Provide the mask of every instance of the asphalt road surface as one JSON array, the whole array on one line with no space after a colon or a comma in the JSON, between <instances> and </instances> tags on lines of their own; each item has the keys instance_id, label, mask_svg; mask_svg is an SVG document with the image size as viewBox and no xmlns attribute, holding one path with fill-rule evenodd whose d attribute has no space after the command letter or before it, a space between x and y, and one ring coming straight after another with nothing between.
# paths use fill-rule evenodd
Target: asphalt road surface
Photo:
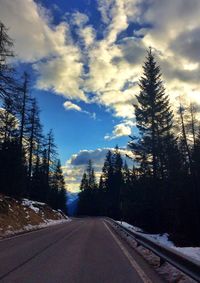
<instances>
[{"instance_id":1,"label":"asphalt road surface","mask_svg":"<svg viewBox=\"0 0 200 283\"><path fill-rule=\"evenodd\" d=\"M128 246L103 219L88 218L72 220L71 222L54 226L0 241L0 282L5 283L87 283L139 283L143 282L148 283L157 283L162 282L160 279L141 257L132 250Z\"/></svg>"}]
</instances>

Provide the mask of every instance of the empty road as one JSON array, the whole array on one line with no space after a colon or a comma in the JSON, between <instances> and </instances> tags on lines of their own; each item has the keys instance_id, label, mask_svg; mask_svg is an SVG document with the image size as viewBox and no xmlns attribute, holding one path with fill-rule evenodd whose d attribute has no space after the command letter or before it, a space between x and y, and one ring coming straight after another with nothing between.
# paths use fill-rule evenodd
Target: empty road
<instances>
[{"instance_id":1,"label":"empty road","mask_svg":"<svg viewBox=\"0 0 200 283\"><path fill-rule=\"evenodd\" d=\"M162 282L146 263L123 241L119 237L103 219L87 218L74 220L68 223L62 224L0 241L0 282L5 283L102 283L152 283L157 283Z\"/></svg>"}]
</instances>

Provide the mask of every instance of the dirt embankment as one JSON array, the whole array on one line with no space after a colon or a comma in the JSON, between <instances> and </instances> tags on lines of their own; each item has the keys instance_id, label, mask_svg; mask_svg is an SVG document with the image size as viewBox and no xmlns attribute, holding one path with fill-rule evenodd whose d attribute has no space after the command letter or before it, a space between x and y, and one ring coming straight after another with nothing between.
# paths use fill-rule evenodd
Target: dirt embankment
<instances>
[{"instance_id":1,"label":"dirt embankment","mask_svg":"<svg viewBox=\"0 0 200 283\"><path fill-rule=\"evenodd\" d=\"M13 235L24 232L34 230L45 227L51 225L58 224L64 222L69 221L68 217L63 214L62 212L54 210L44 203L37 202L26 199L21 200L17 200L6 196L0 195L0 238Z\"/></svg>"}]
</instances>

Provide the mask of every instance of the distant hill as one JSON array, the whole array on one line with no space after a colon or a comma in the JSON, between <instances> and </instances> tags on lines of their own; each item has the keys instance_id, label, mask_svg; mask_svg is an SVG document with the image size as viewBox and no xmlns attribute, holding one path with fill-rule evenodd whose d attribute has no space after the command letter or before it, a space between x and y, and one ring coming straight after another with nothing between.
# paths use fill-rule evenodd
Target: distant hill
<instances>
[{"instance_id":1,"label":"distant hill","mask_svg":"<svg viewBox=\"0 0 200 283\"><path fill-rule=\"evenodd\" d=\"M67 195L68 198L67 199L68 214L69 216L73 216L76 215L77 206L78 200L78 193L74 193L68 192Z\"/></svg>"}]
</instances>

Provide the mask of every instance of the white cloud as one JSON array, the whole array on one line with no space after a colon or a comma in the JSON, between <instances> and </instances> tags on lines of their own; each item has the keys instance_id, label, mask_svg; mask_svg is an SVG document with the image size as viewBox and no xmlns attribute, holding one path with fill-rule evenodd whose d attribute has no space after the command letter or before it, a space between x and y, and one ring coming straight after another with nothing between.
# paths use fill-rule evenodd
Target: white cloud
<instances>
[{"instance_id":1,"label":"white cloud","mask_svg":"<svg viewBox=\"0 0 200 283\"><path fill-rule=\"evenodd\" d=\"M132 133L132 128L137 124L132 120L134 119L128 119L126 120L125 120L121 123L117 124L114 128L112 132L112 134L109 134L105 135L104 139L109 140L110 140L124 136L128 136L127 137L131 135Z\"/></svg>"},{"instance_id":2,"label":"white cloud","mask_svg":"<svg viewBox=\"0 0 200 283\"><path fill-rule=\"evenodd\" d=\"M10 36L14 39L16 53L20 59L20 60L29 62L37 60L50 55L55 51L60 42L60 30L49 27L50 18L47 11L35 2L31 0L22 0L8 1L0 0L0 17L2 22L9 28L9 32Z\"/></svg>"},{"instance_id":3,"label":"white cloud","mask_svg":"<svg viewBox=\"0 0 200 283\"><path fill-rule=\"evenodd\" d=\"M52 90L56 93L63 95L70 99L88 101L86 96L81 88L82 83L83 65L81 58L81 53L78 46L74 45L73 41L71 37L69 25L66 23L61 23L56 26L52 24L50 12L32 0L22 0L8 1L0 0L0 18L9 29L9 33L15 44L15 51L19 60L25 62L30 62L34 63L34 68L37 72L39 77L38 78L37 86L42 89L47 90Z\"/></svg>"},{"instance_id":4,"label":"white cloud","mask_svg":"<svg viewBox=\"0 0 200 283\"><path fill-rule=\"evenodd\" d=\"M78 26L78 27L82 27L86 25L89 20L88 16L86 14L78 12L77 10L76 12L72 14L71 20L72 24Z\"/></svg>"},{"instance_id":5,"label":"white cloud","mask_svg":"<svg viewBox=\"0 0 200 283\"><path fill-rule=\"evenodd\" d=\"M84 44L86 48L89 48L95 41L96 34L94 29L90 26L89 26L82 28L77 31L79 32L77 32L80 37L83 41Z\"/></svg>"},{"instance_id":6,"label":"white cloud","mask_svg":"<svg viewBox=\"0 0 200 283\"><path fill-rule=\"evenodd\" d=\"M53 91L57 94L63 95L65 97L69 99L80 100L87 102L87 97L81 89L81 85L83 81L81 77L83 64L79 61L77 61L79 56L78 51L72 46L68 46L68 53L64 53L57 56L58 57L53 57L46 62L42 61L34 64L33 67L37 71L38 75L37 87L44 90L49 90Z\"/></svg>"},{"instance_id":7,"label":"white cloud","mask_svg":"<svg viewBox=\"0 0 200 283\"><path fill-rule=\"evenodd\" d=\"M131 127L132 125L124 123L121 123L115 126L113 131L111 135L107 134L104 138L106 140L110 140L124 136L130 136L131 134Z\"/></svg>"},{"instance_id":8,"label":"white cloud","mask_svg":"<svg viewBox=\"0 0 200 283\"><path fill-rule=\"evenodd\" d=\"M63 105L66 110L71 110L80 111L81 112L82 111L81 107L69 101L66 101L66 103L65 101Z\"/></svg>"},{"instance_id":9,"label":"white cloud","mask_svg":"<svg viewBox=\"0 0 200 283\"><path fill-rule=\"evenodd\" d=\"M71 110L81 112L90 116L90 118L94 119L95 121L96 117L96 113L93 112L93 113L83 110L81 107L76 104L71 102L72 101L67 101L63 103L63 105L65 109L65 110L69 111Z\"/></svg>"},{"instance_id":10,"label":"white cloud","mask_svg":"<svg viewBox=\"0 0 200 283\"><path fill-rule=\"evenodd\" d=\"M8 1L0 0L0 19L10 28L9 32L15 43L16 51L21 61L34 63L34 67L38 74L37 88L51 90L57 94L65 96L69 100L83 101L88 103L93 102L103 105L112 112L114 116L120 117L125 120L134 118L134 110L131 104L135 102L135 96L139 91L137 82L142 73L142 65L145 55L145 51L149 46L153 47L161 66L167 92L170 96L173 107L177 105L177 96L182 94L193 101L200 103L200 72L199 53L200 43L199 39L200 31L200 19L199 15L200 9L200 0L194 0L110 0L98 0L98 8L101 14L102 26L97 32L90 23L89 16L78 11L64 16L62 23L53 26L50 12L32 0L22 0ZM112 135L114 136L120 133L130 131L126 125L114 129ZM137 23L136 31L133 24L132 36L127 37L127 29L130 23ZM73 41L72 30L76 33L77 39ZM96 37L98 32L102 32L101 38ZM141 24L141 29L137 27Z\"/></svg>"}]
</instances>

